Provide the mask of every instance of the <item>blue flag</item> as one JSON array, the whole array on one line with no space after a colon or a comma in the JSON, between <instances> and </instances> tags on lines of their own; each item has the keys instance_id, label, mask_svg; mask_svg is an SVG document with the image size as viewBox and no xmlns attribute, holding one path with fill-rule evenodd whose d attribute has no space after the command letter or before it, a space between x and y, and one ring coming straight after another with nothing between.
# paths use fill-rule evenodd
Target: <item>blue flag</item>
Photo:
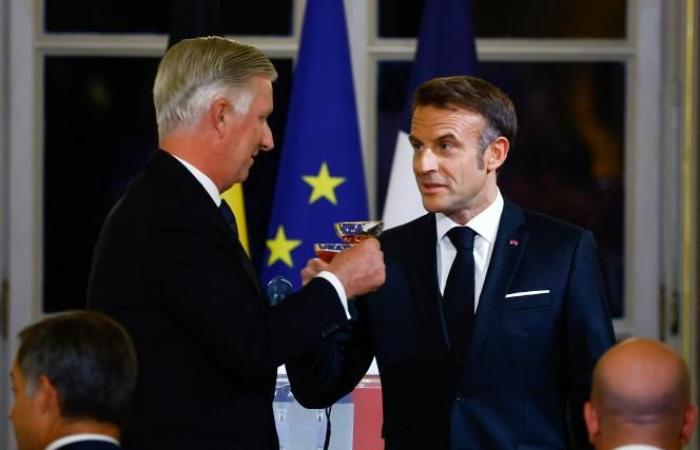
<instances>
[{"instance_id":1,"label":"blue flag","mask_svg":"<svg viewBox=\"0 0 700 450\"><path fill-rule=\"evenodd\" d=\"M362 159L343 0L309 0L307 3L299 53L294 76L284 143L282 149L273 207L263 261L262 277L264 285L274 276L281 275L289 279L296 290L301 287L300 271L314 255L313 243L340 242L334 231L333 222L352 220L367 220L368 214Z\"/></svg>"},{"instance_id":2,"label":"blue flag","mask_svg":"<svg viewBox=\"0 0 700 450\"><path fill-rule=\"evenodd\" d=\"M406 222L425 214L420 195L413 176L411 161L413 151L408 140L411 117L411 102L413 94L420 84L435 77L477 74L477 63L475 41L471 16L471 0L427 0L425 3L415 58L403 113L401 128L398 133L383 215L386 229Z\"/></svg>"}]
</instances>

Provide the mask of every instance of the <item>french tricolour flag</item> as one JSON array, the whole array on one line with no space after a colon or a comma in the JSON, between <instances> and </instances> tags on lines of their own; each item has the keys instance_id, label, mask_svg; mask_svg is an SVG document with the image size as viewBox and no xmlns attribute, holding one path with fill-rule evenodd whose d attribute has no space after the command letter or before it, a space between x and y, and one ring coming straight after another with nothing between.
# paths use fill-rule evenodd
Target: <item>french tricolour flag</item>
<instances>
[{"instance_id":1,"label":"french tricolour flag","mask_svg":"<svg viewBox=\"0 0 700 450\"><path fill-rule=\"evenodd\" d=\"M383 217L385 228L397 226L425 214L420 195L412 171L412 149L407 138L410 131L411 109L411 101L413 93L420 84L435 77L459 75L475 75L477 68L476 50L471 15L471 0L427 0L424 7L418 43L408 92L403 114L402 125L398 132Z\"/></svg>"}]
</instances>

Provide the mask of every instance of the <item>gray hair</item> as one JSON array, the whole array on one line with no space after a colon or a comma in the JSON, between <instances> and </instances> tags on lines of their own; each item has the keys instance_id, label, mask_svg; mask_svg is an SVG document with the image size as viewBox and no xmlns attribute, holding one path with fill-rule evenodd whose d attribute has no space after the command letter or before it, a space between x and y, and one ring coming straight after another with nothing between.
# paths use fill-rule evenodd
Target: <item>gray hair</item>
<instances>
[{"instance_id":1,"label":"gray hair","mask_svg":"<svg viewBox=\"0 0 700 450\"><path fill-rule=\"evenodd\" d=\"M66 418L90 418L119 425L127 417L137 374L137 359L131 339L123 327L113 320L95 311L74 311L51 316L22 330L18 335L21 341L15 360L27 384L27 395L33 395L41 375L46 376L58 391L61 415Z\"/></svg>"},{"instance_id":2,"label":"gray hair","mask_svg":"<svg viewBox=\"0 0 700 450\"><path fill-rule=\"evenodd\" d=\"M248 111L255 93L250 82L255 76L262 76L274 81L277 77L277 73L270 59L254 47L225 38L212 36L182 40L168 50L160 62L153 89L154 102L158 127L159 138L162 139L176 129L193 125L205 110L216 98L225 98L230 100L236 112L242 115Z\"/></svg>"}]
</instances>

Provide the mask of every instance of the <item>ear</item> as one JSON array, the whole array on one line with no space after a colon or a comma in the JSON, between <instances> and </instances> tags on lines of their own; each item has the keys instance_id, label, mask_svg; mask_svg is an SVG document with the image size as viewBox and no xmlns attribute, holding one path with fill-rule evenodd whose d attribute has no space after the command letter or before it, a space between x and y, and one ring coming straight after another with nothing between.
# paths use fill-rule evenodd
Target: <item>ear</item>
<instances>
[{"instance_id":1,"label":"ear","mask_svg":"<svg viewBox=\"0 0 700 450\"><path fill-rule=\"evenodd\" d=\"M583 414L588 434L589 442L594 445L600 432L599 427L599 423L596 411L591 401L587 401L584 406Z\"/></svg>"},{"instance_id":2,"label":"ear","mask_svg":"<svg viewBox=\"0 0 700 450\"><path fill-rule=\"evenodd\" d=\"M224 136L227 124L229 119L229 115L232 111L232 106L228 100L223 98L217 98L211 105L207 114L207 119L212 128L220 137Z\"/></svg>"},{"instance_id":3,"label":"ear","mask_svg":"<svg viewBox=\"0 0 700 450\"><path fill-rule=\"evenodd\" d=\"M689 405L686 409L684 416L683 426L682 424L680 439L682 444L687 444L691 440L692 436L697 420L698 410L695 405Z\"/></svg>"},{"instance_id":4,"label":"ear","mask_svg":"<svg viewBox=\"0 0 700 450\"><path fill-rule=\"evenodd\" d=\"M487 171L495 171L502 166L506 159L508 154L510 144L507 138L500 136L493 141L486 150L485 155L484 155Z\"/></svg>"},{"instance_id":5,"label":"ear","mask_svg":"<svg viewBox=\"0 0 700 450\"><path fill-rule=\"evenodd\" d=\"M53 413L60 414L59 397L58 392L46 375L40 375L38 379L36 390L34 394L36 401L36 405L41 414Z\"/></svg>"}]
</instances>

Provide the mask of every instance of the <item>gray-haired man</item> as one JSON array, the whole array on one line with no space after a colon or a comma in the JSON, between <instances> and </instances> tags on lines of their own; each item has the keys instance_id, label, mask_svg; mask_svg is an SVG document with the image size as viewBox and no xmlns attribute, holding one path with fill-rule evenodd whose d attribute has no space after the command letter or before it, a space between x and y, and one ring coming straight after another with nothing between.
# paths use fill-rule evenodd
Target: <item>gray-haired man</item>
<instances>
[{"instance_id":1,"label":"gray-haired man","mask_svg":"<svg viewBox=\"0 0 700 450\"><path fill-rule=\"evenodd\" d=\"M181 41L167 52L160 64L154 86L154 98L161 146L107 218L96 247L88 294L88 304L118 319L133 336L141 368L130 423L125 432L125 445L131 449L277 449L272 403L277 366L319 343L323 335L347 321L346 298L377 288L385 279L382 255L377 241L369 241L338 256L328 270L278 307L270 307L263 298L255 271L237 239L236 222L220 193L245 180L257 154L273 149L273 139L267 120L273 109L272 84L277 75L271 61L255 48L223 38L209 37Z\"/></svg>"}]
</instances>

